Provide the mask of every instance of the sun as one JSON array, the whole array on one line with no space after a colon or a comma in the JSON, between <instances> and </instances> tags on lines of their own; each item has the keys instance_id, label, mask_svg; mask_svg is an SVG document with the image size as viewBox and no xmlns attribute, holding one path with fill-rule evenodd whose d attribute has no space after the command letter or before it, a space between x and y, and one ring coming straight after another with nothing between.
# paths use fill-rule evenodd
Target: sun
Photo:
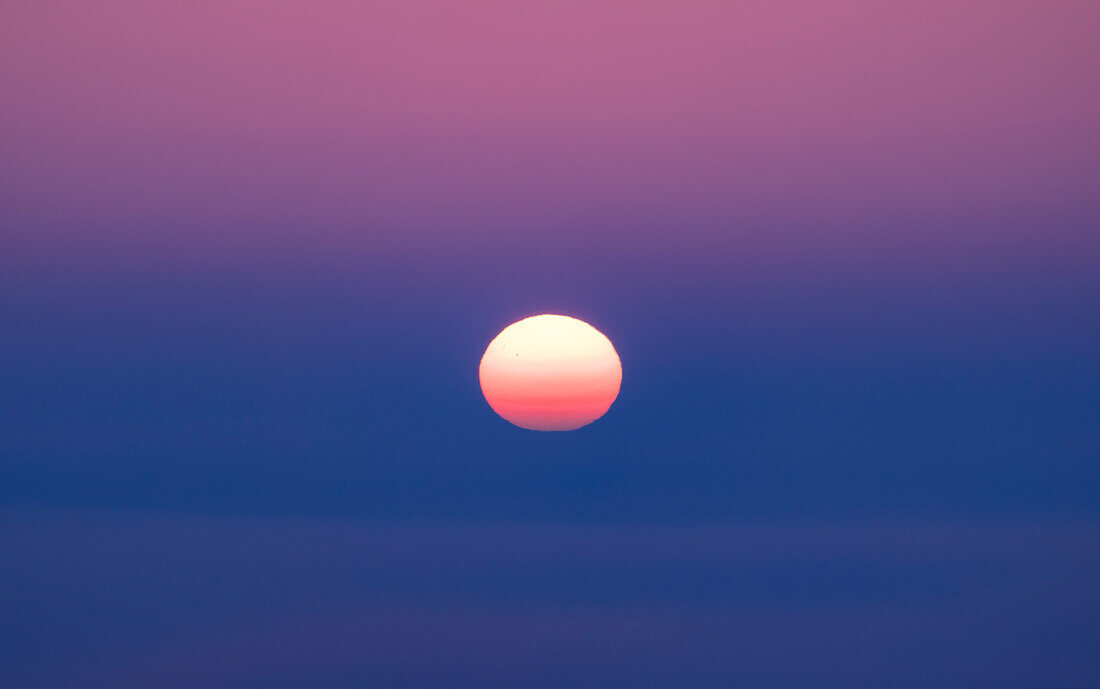
<instances>
[{"instance_id":1,"label":"sun","mask_svg":"<svg viewBox=\"0 0 1100 689\"><path fill-rule=\"evenodd\" d=\"M530 430L557 431L574 430L589 424L604 415L618 396L622 378L621 360L610 340L597 329L581 320L564 315L544 314L523 319L507 327L490 343L481 360L479 371L481 389L488 403L497 414L517 426Z\"/></svg>"}]
</instances>

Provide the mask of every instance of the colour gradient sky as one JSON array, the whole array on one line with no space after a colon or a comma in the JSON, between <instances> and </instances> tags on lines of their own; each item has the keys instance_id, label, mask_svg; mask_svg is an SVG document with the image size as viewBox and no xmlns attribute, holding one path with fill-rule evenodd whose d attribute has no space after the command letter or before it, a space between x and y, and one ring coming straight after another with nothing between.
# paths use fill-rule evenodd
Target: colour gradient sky
<instances>
[{"instance_id":1,"label":"colour gradient sky","mask_svg":"<svg viewBox=\"0 0 1100 689\"><path fill-rule=\"evenodd\" d=\"M0 686L409 687L1095 687L1098 683L1100 532L1100 5L1081 1L575 2L43 0L0 6L0 561ZM478 359L505 325L538 313L565 313L592 323L614 342L625 372L619 399L601 420L573 434L530 434L495 417L478 390Z\"/></svg>"}]
</instances>

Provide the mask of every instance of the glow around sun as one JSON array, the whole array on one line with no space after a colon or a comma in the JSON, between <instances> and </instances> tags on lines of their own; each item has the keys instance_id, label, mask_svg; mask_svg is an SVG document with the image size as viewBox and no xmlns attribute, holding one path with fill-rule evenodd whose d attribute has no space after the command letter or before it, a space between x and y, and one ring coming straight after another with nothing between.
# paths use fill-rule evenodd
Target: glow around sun
<instances>
[{"instance_id":1,"label":"glow around sun","mask_svg":"<svg viewBox=\"0 0 1100 689\"><path fill-rule=\"evenodd\" d=\"M622 377L621 362L610 340L599 331L583 321L563 315L544 314L523 319L507 327L490 343L481 360L479 374L482 392L492 409L503 418L522 428L543 431L573 430L589 424L605 414L618 395Z\"/></svg>"}]
</instances>

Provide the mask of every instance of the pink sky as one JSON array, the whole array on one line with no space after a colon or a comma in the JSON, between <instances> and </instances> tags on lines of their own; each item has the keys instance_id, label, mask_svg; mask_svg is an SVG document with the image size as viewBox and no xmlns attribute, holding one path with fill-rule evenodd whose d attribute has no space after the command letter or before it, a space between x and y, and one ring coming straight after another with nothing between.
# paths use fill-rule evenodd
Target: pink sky
<instances>
[{"instance_id":1,"label":"pink sky","mask_svg":"<svg viewBox=\"0 0 1100 689\"><path fill-rule=\"evenodd\" d=\"M738 252L801 241L835 246L998 240L998 233L1051 233L1036 222L1055 218L1065 241L1082 241L1073 228L1097 218L1100 99L1096 37L1100 32L1100 6L1092 2L682 2L118 2L90 0L77 3L39 1L6 7L0 21L4 215L20 245L44 240L232 246L300 235L337 246L555 244L658 249L691 238L703 249Z\"/></svg>"}]
</instances>

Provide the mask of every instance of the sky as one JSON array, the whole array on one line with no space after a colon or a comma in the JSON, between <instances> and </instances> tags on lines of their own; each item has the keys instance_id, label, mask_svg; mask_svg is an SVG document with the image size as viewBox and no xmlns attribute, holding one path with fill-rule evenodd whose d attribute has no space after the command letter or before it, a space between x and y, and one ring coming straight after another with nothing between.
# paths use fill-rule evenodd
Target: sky
<instances>
[{"instance_id":1,"label":"sky","mask_svg":"<svg viewBox=\"0 0 1100 689\"><path fill-rule=\"evenodd\" d=\"M6 687L699 687L1092 687L1100 683L1100 500L1100 49L1100 10L1091 2L683 2L50 1L0 6L0 562L0 684ZM491 412L478 387L478 362L490 340L508 324L538 313L564 313L590 322L612 340L624 366L621 395L604 418L574 433L534 433L511 426Z\"/></svg>"}]
</instances>

